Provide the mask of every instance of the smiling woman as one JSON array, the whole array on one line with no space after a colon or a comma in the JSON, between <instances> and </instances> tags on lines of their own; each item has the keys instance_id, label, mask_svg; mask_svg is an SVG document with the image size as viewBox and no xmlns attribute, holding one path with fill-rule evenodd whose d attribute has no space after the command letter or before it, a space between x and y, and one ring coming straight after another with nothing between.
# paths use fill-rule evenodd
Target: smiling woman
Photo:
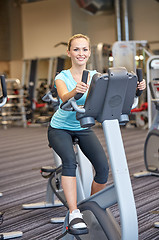
<instances>
[{"instance_id":1,"label":"smiling woman","mask_svg":"<svg viewBox=\"0 0 159 240\"><path fill-rule=\"evenodd\" d=\"M74 229L78 229L80 231L87 231L87 227L77 206L76 174L76 170L77 164L72 141L74 137L78 138L80 148L92 164L95 170L95 175L91 189L91 195L105 188L108 177L109 168L105 153L98 139L92 129L88 128L81 128L80 123L76 118L76 112L65 111L59 108L53 116L48 131L49 144L60 157L62 161L62 185L69 209L70 212L69 217L69 221ZM93 76L96 72L96 70L89 71L87 83L81 82L83 71L86 69L86 65L91 53L90 48L90 41L88 37L79 33L69 39L67 53L71 59L72 65L70 69L64 70L57 75L55 79L55 85L60 99L60 103L64 102L73 97L78 93L82 93L83 95L77 102L78 105L84 105L87 95L89 86Z\"/></svg>"},{"instance_id":2,"label":"smiling woman","mask_svg":"<svg viewBox=\"0 0 159 240\"><path fill-rule=\"evenodd\" d=\"M87 69L86 68L86 64L89 58L91 53L90 48L90 41L88 37L84 35L80 34L77 34L70 38L68 45L67 53L70 58L71 58L72 66L69 70L70 70L72 76L75 82L77 83L75 88L70 92L68 90L65 83L59 79L56 78L56 85L59 97L63 100L61 101L65 101L72 97L76 95L76 93L85 93L89 87L88 84L81 82L83 70ZM90 79L89 77L88 81L88 83ZM61 85L60 86L60 87L57 86Z\"/></svg>"},{"instance_id":3,"label":"smiling woman","mask_svg":"<svg viewBox=\"0 0 159 240\"><path fill-rule=\"evenodd\" d=\"M68 45L67 53L70 58L71 58L72 66L70 69L71 74L74 80L77 84L73 91L69 92L65 84L61 80L57 79L56 82L57 89L59 96L62 100L63 101L65 101L74 96L75 96L76 93L84 93L87 91L88 87L88 85L82 82L81 82L83 70L87 69L86 68L86 64L89 58L91 53L90 48L90 42L89 38L84 35L80 34L76 34L78 35L75 35L69 40ZM88 82L90 80L89 78ZM57 86L60 85L60 87Z\"/></svg>"},{"instance_id":4,"label":"smiling woman","mask_svg":"<svg viewBox=\"0 0 159 240\"><path fill-rule=\"evenodd\" d=\"M74 65L78 66L79 64L79 67L82 66L82 69L86 67L86 64L90 56L90 48L88 40L87 40L84 38L74 38L71 42L70 48L67 52L69 57L71 57L72 62L72 66L71 70L73 73Z\"/></svg>"}]
</instances>

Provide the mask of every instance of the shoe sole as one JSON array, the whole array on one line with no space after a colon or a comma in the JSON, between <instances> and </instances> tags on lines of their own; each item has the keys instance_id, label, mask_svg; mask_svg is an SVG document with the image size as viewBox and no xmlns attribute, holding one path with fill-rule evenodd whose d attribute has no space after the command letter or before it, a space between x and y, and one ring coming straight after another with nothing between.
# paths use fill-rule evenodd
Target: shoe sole
<instances>
[{"instance_id":1,"label":"shoe sole","mask_svg":"<svg viewBox=\"0 0 159 240\"><path fill-rule=\"evenodd\" d=\"M89 231L88 228L78 229L73 228L69 228L68 234L69 233L73 235L81 235L88 234Z\"/></svg>"}]
</instances>

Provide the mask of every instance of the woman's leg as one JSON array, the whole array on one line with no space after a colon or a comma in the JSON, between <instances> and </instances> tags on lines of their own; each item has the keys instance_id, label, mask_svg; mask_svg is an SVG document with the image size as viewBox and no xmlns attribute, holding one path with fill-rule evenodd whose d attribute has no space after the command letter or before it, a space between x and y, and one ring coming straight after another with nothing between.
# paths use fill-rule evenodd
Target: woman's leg
<instances>
[{"instance_id":1,"label":"woman's leg","mask_svg":"<svg viewBox=\"0 0 159 240\"><path fill-rule=\"evenodd\" d=\"M91 162L95 170L95 175L93 183L92 182L91 194L93 194L105 188L108 177L109 169L107 158L103 148L100 142L94 132L90 129L86 130L80 132L78 137L79 139L79 144L81 149L86 156Z\"/></svg>"},{"instance_id":2,"label":"woman's leg","mask_svg":"<svg viewBox=\"0 0 159 240\"><path fill-rule=\"evenodd\" d=\"M104 184L97 183L93 180L91 188L91 195L92 195L105 188L106 187L106 183Z\"/></svg>"},{"instance_id":3,"label":"woman's leg","mask_svg":"<svg viewBox=\"0 0 159 240\"><path fill-rule=\"evenodd\" d=\"M62 161L62 185L67 202L70 212L77 208L77 200L76 181L76 157L74 152L71 134L68 132L64 130L58 129L54 129L50 127L49 128L48 133L48 137L49 143L54 150L60 157Z\"/></svg>"},{"instance_id":4,"label":"woman's leg","mask_svg":"<svg viewBox=\"0 0 159 240\"><path fill-rule=\"evenodd\" d=\"M77 209L77 199L76 182L76 177L62 176L62 185L64 192L66 198L70 213L72 213L73 210Z\"/></svg>"},{"instance_id":5,"label":"woman's leg","mask_svg":"<svg viewBox=\"0 0 159 240\"><path fill-rule=\"evenodd\" d=\"M67 203L69 208L70 213L69 216L69 223L75 218L79 219L80 218L81 219L79 223L73 224L72 228L84 229L88 228L87 227L83 220L82 215L78 209L77 208L77 197L76 176L76 156L74 152L71 134L70 135L68 131L56 129L51 129L49 126L48 134L49 144L60 157L62 160L62 185Z\"/></svg>"}]
</instances>

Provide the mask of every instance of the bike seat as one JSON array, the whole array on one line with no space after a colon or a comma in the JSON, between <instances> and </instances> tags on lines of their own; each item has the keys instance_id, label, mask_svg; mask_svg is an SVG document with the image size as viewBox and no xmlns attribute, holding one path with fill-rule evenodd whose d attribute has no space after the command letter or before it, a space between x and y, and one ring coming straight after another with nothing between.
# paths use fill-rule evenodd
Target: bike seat
<instances>
[{"instance_id":1,"label":"bike seat","mask_svg":"<svg viewBox=\"0 0 159 240\"><path fill-rule=\"evenodd\" d=\"M45 166L41 167L41 172L40 170L41 175L45 178L49 178L52 174L56 172L56 174L60 173L62 168L61 164L59 167Z\"/></svg>"},{"instance_id":2,"label":"bike seat","mask_svg":"<svg viewBox=\"0 0 159 240\"><path fill-rule=\"evenodd\" d=\"M79 143L79 139L76 137L72 137L73 146L74 145L75 145Z\"/></svg>"},{"instance_id":3,"label":"bike seat","mask_svg":"<svg viewBox=\"0 0 159 240\"><path fill-rule=\"evenodd\" d=\"M52 173L56 171L56 168L51 166L43 166L42 168L41 166L41 171L44 172Z\"/></svg>"}]
</instances>

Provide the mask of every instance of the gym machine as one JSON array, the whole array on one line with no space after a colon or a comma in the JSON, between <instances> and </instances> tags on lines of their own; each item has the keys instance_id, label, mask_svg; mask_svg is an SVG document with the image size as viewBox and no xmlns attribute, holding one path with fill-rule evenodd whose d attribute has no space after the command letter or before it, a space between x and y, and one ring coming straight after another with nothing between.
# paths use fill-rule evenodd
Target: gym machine
<instances>
[{"instance_id":1,"label":"gym machine","mask_svg":"<svg viewBox=\"0 0 159 240\"><path fill-rule=\"evenodd\" d=\"M148 59L147 64L147 88L148 108L148 118L149 124L148 122L149 127L149 131L144 145L144 159L146 170L138 173L134 173L134 177L140 177L153 175L155 176L159 176L159 164L158 160L159 156L159 56L153 56Z\"/></svg>"},{"instance_id":2,"label":"gym machine","mask_svg":"<svg viewBox=\"0 0 159 240\"><path fill-rule=\"evenodd\" d=\"M26 121L25 106L23 96L24 98L23 91L23 90L19 79L13 78L12 78L5 79L5 80L7 88L7 104L1 109L0 116L0 123L3 127L5 130L10 125L14 125L18 126L23 125L21 126L26 127Z\"/></svg>"},{"instance_id":3,"label":"gym machine","mask_svg":"<svg viewBox=\"0 0 159 240\"><path fill-rule=\"evenodd\" d=\"M136 72L136 69L140 67L144 69L145 64L147 57L153 56L152 55L152 54L149 50L148 46L148 42L145 40L140 40L136 41L118 41L114 43L112 47L113 65L115 67L121 67L121 66L125 67L128 71L132 71Z\"/></svg>"},{"instance_id":4,"label":"gym machine","mask_svg":"<svg viewBox=\"0 0 159 240\"><path fill-rule=\"evenodd\" d=\"M45 166L41 168L41 174L43 177L48 179L47 185L46 196L45 201L36 203L24 204L23 203L22 208L26 210L31 209L31 210L36 209L50 208L59 207L64 205L67 207L66 199L65 198L62 187L61 186L61 169L62 171L61 165L62 163L60 158L53 150L53 157L55 165L55 167L49 166ZM77 202L79 202L89 196L91 191L91 184L93 180L93 170L91 164L86 157L82 152L78 144L78 140L76 137L73 142L76 154L76 157L78 165L76 172L77 180ZM64 218L63 217L61 218L52 218L51 221L53 223L59 223L64 222ZM56 197L57 195L58 199Z\"/></svg>"},{"instance_id":5,"label":"gym machine","mask_svg":"<svg viewBox=\"0 0 159 240\"><path fill-rule=\"evenodd\" d=\"M1 81L2 91L2 96L0 98L0 108L4 106L3 105L7 102L7 91L6 86L5 79L4 75L1 75L0 77ZM17 232L0 233L0 239L11 239L15 238L20 237L24 234L23 233L19 231L15 231ZM0 224L3 223L3 213L0 212ZM2 195L2 193L0 193L0 198Z\"/></svg>"},{"instance_id":6,"label":"gym machine","mask_svg":"<svg viewBox=\"0 0 159 240\"><path fill-rule=\"evenodd\" d=\"M67 213L63 228L63 234L55 239L71 240L76 239L85 240L89 239L94 240L98 238L105 240L120 240L118 239L127 240L138 240L138 226L136 208L131 183L121 134L119 124L124 124L129 121L128 115L130 114L136 92L137 80L137 76L133 73L128 73L125 68L109 68L108 74L100 74L98 73L93 76L87 99L83 108L78 107L76 103L76 96L61 105L62 110L75 110L77 113L76 117L80 122L82 127L90 127L95 125L95 119L102 124L105 138L114 181L113 185L107 187L101 191L85 199L77 205L78 207L83 214L84 219L88 226L89 233L84 235L76 235L75 230L72 233L72 228L69 228L68 221L69 212ZM115 204L118 204L120 215L120 220L121 228L109 208Z\"/></svg>"},{"instance_id":7,"label":"gym machine","mask_svg":"<svg viewBox=\"0 0 159 240\"><path fill-rule=\"evenodd\" d=\"M2 96L0 98L0 107L2 107L6 104L7 100L7 91L5 82L5 78L4 75L2 75L0 76L1 80L2 94Z\"/></svg>"},{"instance_id":8,"label":"gym machine","mask_svg":"<svg viewBox=\"0 0 159 240\"><path fill-rule=\"evenodd\" d=\"M29 204L23 204L22 207L24 209L37 209L53 207L58 207L64 205L68 208L61 184L61 167L62 163L60 157L55 153L57 152L53 151L53 156L55 167L49 166L45 166L41 168L41 174L43 177L48 179L47 186L46 194L46 198L44 202L33 203ZM90 162L83 153L80 148L78 144L78 139L76 138L74 139L73 140L74 148L76 155L77 163L78 163L76 172L77 180L77 202L79 202L86 198L90 196L91 190L91 184L93 180L93 170L92 166ZM59 104L59 102L58 98L55 93L55 89L54 88L42 97L43 101L47 102L52 104L53 110L54 108L55 112ZM52 218L51 221L53 223L59 223L64 222L64 218L63 217L61 218ZM87 73L88 75L87 71L83 76L83 79L87 79ZM56 197L57 195L58 199Z\"/></svg>"},{"instance_id":9,"label":"gym machine","mask_svg":"<svg viewBox=\"0 0 159 240\"><path fill-rule=\"evenodd\" d=\"M113 67L125 67L129 72L134 71L132 72L136 72L136 69L141 68L143 69L143 78L145 78L145 74L144 69L146 69L146 61L148 57L152 56L152 54L149 48L148 42L145 40L137 40L133 41L118 41L113 44L112 49L113 63ZM145 104L147 98L145 90L140 99L139 106L138 108L133 110L131 113L130 124L141 127L141 126L145 128L147 127L147 113L146 102Z\"/></svg>"},{"instance_id":10,"label":"gym machine","mask_svg":"<svg viewBox=\"0 0 159 240\"><path fill-rule=\"evenodd\" d=\"M30 123L45 123L47 120L49 115L51 118L51 114L49 110L47 105L43 103L41 103L41 97L49 88L52 85L53 81L52 76L55 76L57 72L59 72L63 69L70 65L70 61L68 57L66 56L57 57L44 58L32 59L28 59L23 61L22 70L22 77L21 81L22 85L24 88L24 93L26 104L26 116L29 124Z\"/></svg>"},{"instance_id":11,"label":"gym machine","mask_svg":"<svg viewBox=\"0 0 159 240\"><path fill-rule=\"evenodd\" d=\"M144 161L146 169L146 171L139 172L134 174L134 177L155 176L159 176L159 160L158 162L159 156L159 56L155 55L157 56L152 56L148 59L147 64L147 87L148 109L148 119L149 131L147 136L146 139L144 147ZM154 225L155 227L159 228L159 222L155 222Z\"/></svg>"}]
</instances>

